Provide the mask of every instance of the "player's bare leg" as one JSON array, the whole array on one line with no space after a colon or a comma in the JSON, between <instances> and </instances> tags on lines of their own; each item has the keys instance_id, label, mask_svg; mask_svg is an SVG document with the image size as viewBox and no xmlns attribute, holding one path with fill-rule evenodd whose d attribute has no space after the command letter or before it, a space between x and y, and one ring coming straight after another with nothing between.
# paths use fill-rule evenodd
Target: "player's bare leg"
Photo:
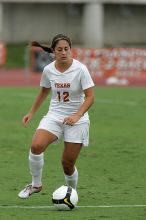
<instances>
[{"instance_id":1,"label":"player's bare leg","mask_svg":"<svg viewBox=\"0 0 146 220\"><path fill-rule=\"evenodd\" d=\"M78 143L72 143L66 142L63 144L65 144L63 153L62 158L62 164L65 176L65 180L67 185L73 187L75 189L76 189L78 180L78 172L76 166L75 168L75 163L78 156L82 147L82 144Z\"/></svg>"}]
</instances>

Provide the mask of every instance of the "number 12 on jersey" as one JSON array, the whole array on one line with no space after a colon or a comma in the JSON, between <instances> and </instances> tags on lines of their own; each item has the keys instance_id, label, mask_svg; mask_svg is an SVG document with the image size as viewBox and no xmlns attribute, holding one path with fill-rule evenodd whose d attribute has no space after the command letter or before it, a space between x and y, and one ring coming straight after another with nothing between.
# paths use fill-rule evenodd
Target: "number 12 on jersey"
<instances>
[{"instance_id":1,"label":"number 12 on jersey","mask_svg":"<svg viewBox=\"0 0 146 220\"><path fill-rule=\"evenodd\" d=\"M69 102L69 92L65 92L61 93L62 92L57 91L58 99L59 102L63 101L64 102Z\"/></svg>"}]
</instances>

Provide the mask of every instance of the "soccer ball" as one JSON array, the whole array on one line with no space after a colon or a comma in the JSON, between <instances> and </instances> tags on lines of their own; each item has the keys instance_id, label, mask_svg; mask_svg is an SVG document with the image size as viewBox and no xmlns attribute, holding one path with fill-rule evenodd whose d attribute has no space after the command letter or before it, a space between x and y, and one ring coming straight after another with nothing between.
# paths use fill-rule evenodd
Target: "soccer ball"
<instances>
[{"instance_id":1,"label":"soccer ball","mask_svg":"<svg viewBox=\"0 0 146 220\"><path fill-rule=\"evenodd\" d=\"M53 201L54 207L58 210L71 210L75 208L77 204L78 200L78 195L76 190L69 186L66 186L64 185L60 187L53 192L52 199L52 203Z\"/></svg>"}]
</instances>

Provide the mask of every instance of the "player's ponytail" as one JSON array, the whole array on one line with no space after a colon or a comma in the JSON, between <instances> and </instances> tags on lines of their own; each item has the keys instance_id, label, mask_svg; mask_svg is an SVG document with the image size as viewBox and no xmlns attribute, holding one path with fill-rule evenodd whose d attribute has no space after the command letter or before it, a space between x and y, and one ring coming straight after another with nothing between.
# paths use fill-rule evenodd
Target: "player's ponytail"
<instances>
[{"instance_id":1,"label":"player's ponytail","mask_svg":"<svg viewBox=\"0 0 146 220\"><path fill-rule=\"evenodd\" d=\"M39 47L43 49L45 51L49 53L53 53L53 51L54 51L57 44L60 40L64 40L67 41L71 49L72 45L71 41L69 37L63 34L58 34L53 38L52 42L51 47L49 47L42 45L39 43L35 41L31 42L31 46Z\"/></svg>"},{"instance_id":2,"label":"player's ponytail","mask_svg":"<svg viewBox=\"0 0 146 220\"><path fill-rule=\"evenodd\" d=\"M39 47L43 49L45 51L49 53L53 53L52 49L46 46L42 45L39 43L35 41L33 41L32 43L31 41L31 46Z\"/></svg>"}]
</instances>

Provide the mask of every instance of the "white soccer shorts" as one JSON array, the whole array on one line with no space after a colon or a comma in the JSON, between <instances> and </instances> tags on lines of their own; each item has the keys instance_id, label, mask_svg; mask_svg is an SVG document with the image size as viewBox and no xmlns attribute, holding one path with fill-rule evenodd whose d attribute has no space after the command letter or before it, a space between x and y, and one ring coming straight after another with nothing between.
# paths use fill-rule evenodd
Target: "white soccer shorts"
<instances>
[{"instance_id":1,"label":"white soccer shorts","mask_svg":"<svg viewBox=\"0 0 146 220\"><path fill-rule=\"evenodd\" d=\"M80 124L76 124L72 126L64 124L62 119L56 118L47 115L45 116L44 116L40 122L40 123L37 129L43 129L48 131L52 133L57 136L58 140L62 137L65 142L78 143L82 143L83 146L88 146L89 142L89 122L85 122Z\"/></svg>"}]
</instances>

